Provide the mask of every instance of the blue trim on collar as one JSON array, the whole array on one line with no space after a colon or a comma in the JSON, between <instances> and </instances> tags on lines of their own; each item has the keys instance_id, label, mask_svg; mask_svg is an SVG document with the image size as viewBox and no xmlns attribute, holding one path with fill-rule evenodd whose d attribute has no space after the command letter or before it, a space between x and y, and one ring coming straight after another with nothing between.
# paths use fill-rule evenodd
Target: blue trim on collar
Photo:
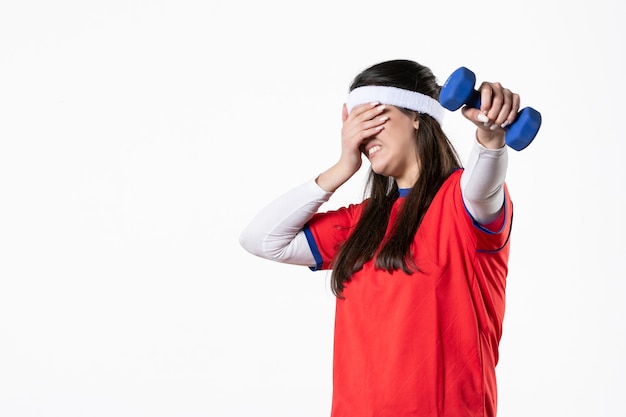
<instances>
[{"instance_id":1,"label":"blue trim on collar","mask_svg":"<svg viewBox=\"0 0 626 417\"><path fill-rule=\"evenodd\" d=\"M399 191L399 197L406 197L409 193L411 190L411 188L400 188Z\"/></svg>"}]
</instances>

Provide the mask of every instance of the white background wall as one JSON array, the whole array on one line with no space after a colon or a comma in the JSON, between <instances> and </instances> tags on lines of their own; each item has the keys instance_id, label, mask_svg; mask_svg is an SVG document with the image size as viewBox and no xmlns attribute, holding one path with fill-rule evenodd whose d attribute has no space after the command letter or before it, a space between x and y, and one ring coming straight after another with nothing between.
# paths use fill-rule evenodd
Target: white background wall
<instances>
[{"instance_id":1,"label":"white background wall","mask_svg":"<svg viewBox=\"0 0 626 417\"><path fill-rule=\"evenodd\" d=\"M459 65L471 68L480 80L499 81L521 94L523 104L541 111L544 123L535 142L523 152L511 152L507 179L516 208L508 291L508 306L499 367L500 416L626 416L622 395L626 392L626 252L623 99L626 94L623 11L617 0L577 1L340 1L328 4L275 1L222 2L177 0L25 1L0 3L0 415L8 417L45 416L326 417L330 407L333 307L327 273L271 263L246 254L236 241L242 228L259 209L278 194L314 176L335 161L339 151L341 107L352 77L369 65L386 59L411 58L431 67L442 83ZM464 157L474 128L457 113L446 114L445 128ZM329 208L360 199L362 183L359 174L331 199Z\"/></svg>"}]
</instances>

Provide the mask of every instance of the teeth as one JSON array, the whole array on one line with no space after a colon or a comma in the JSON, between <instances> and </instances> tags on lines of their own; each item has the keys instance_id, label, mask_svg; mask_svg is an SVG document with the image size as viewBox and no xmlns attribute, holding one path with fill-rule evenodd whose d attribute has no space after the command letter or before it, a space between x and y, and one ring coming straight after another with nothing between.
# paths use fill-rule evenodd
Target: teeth
<instances>
[{"instance_id":1,"label":"teeth","mask_svg":"<svg viewBox=\"0 0 626 417\"><path fill-rule=\"evenodd\" d=\"M380 150L381 148L381 146L377 145L369 149L368 154L369 155L371 155L376 152Z\"/></svg>"}]
</instances>

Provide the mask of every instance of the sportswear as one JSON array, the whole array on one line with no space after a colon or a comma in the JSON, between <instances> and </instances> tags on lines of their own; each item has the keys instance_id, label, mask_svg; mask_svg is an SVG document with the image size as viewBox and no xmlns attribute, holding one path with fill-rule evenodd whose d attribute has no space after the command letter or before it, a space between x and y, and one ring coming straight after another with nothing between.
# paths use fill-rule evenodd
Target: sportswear
<instances>
[{"instance_id":1,"label":"sportswear","mask_svg":"<svg viewBox=\"0 0 626 417\"><path fill-rule=\"evenodd\" d=\"M337 299L335 319L332 417L495 417L497 401L495 366L498 360L498 347L502 332L509 243L512 219L512 204L505 185L503 186L504 206L496 228L482 226L469 214L463 201L460 182L463 170L459 169L451 174L438 191L415 235L412 254L420 271L408 275L401 271L391 273L374 268L374 260L370 260L345 284L344 299ZM303 228L316 261L315 269L329 269L340 245L346 240L356 224L368 199L363 202L313 216ZM392 227L404 200L403 193L393 207L388 229Z\"/></svg>"}]
</instances>

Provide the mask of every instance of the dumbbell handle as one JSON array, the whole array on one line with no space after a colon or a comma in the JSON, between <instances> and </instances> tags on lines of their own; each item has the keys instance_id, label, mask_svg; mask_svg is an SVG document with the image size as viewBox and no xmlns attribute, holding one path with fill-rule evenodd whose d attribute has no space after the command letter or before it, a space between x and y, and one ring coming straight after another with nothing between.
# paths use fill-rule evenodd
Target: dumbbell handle
<instances>
[{"instance_id":1,"label":"dumbbell handle","mask_svg":"<svg viewBox=\"0 0 626 417\"><path fill-rule=\"evenodd\" d=\"M455 111L464 105L474 108L480 108L481 104L480 92L474 89L476 78L474 73L465 67L460 67L450 75L442 87L439 100L443 107L451 111ZM542 118L540 113L531 107L526 107L519 112L514 122L506 127L506 133L505 140L507 145L516 150L519 151L527 147L535 138L541 125Z\"/></svg>"}]
</instances>

